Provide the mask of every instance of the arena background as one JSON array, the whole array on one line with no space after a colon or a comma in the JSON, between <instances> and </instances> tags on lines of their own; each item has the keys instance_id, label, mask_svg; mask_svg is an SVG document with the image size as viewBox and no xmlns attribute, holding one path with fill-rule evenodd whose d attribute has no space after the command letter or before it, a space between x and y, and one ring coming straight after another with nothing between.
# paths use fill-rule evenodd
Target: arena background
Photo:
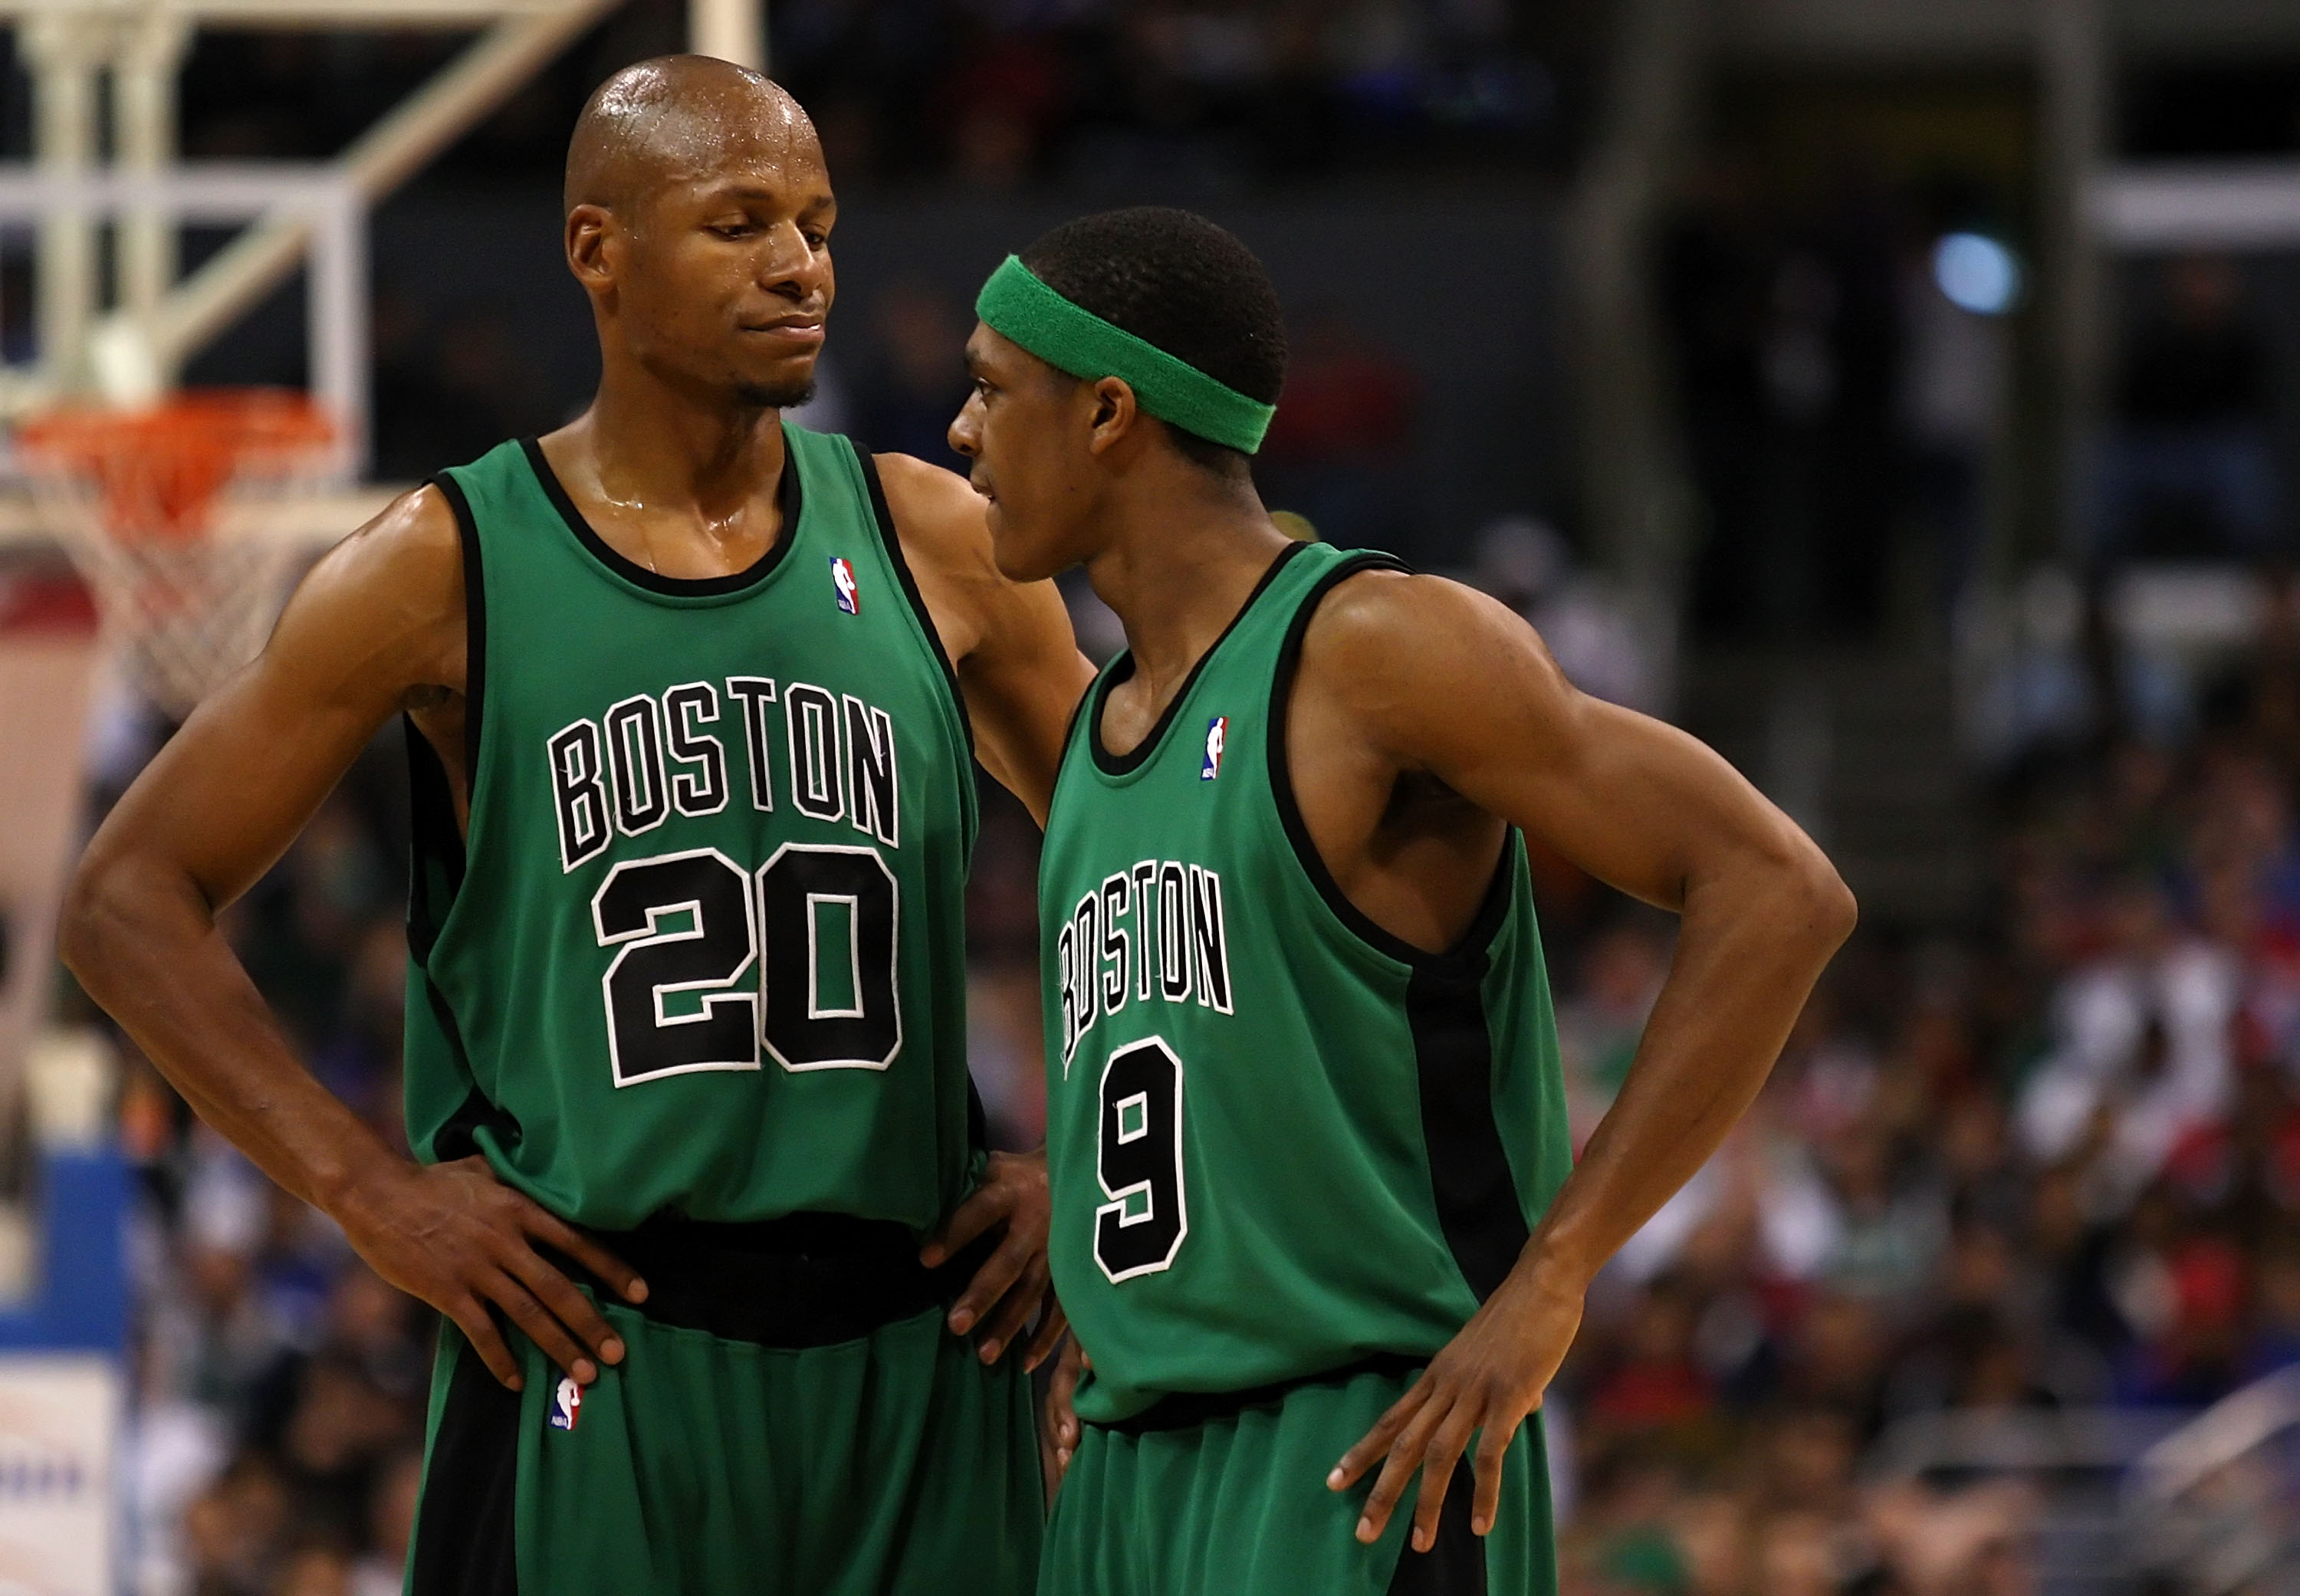
<instances>
[{"instance_id":1,"label":"arena background","mask_svg":"<svg viewBox=\"0 0 2300 1596\"><path fill-rule=\"evenodd\" d=\"M379 495L572 413L596 369L584 302L559 261L558 164L576 108L607 71L700 37L767 57L819 122L841 197L838 307L812 424L944 461L971 288L1003 253L1077 211L1153 200L1204 210L1264 255L1286 300L1296 362L1259 478L1332 542L1387 546L1521 608L1586 688L1677 720L1712 741L1829 847L1865 912L1746 1124L1606 1273L1550 1407L1566 1591L1670 1596L2300 1592L2300 7L2264 0L781 0L746 45L741 4L558 0L388 6L244 0L185 13L88 0L0 4L0 412L18 419L103 377L56 293L58 195L115 165L336 161L488 29L575 17L469 129L362 197L360 306L364 359L331 366L295 254L179 370L184 383L307 385L356 369L369 457L297 533L323 543ZM70 985L51 952L56 873L169 726L96 658L88 615L37 503L0 483L0 1592L49 1596L382 1596L397 1589L415 1483L430 1323L213 1135ZM394 730L228 923L245 958L322 1079L396 1135L406 815ZM1609 1101L1669 957L1671 924L1546 859L1537 878L1579 1138ZM971 902L973 1067L1004 1145L1042 1135L1030 822L988 787ZM118 26L88 125L126 128L121 96L172 83L158 145L55 151L58 21L101 11ZM133 302L144 245L129 223L92 230L91 313ZM224 257L231 225L170 230L170 278ZM1118 645L1112 620L1081 587L1071 598L1089 652ZM131 82L125 41L155 36L180 52Z\"/></svg>"}]
</instances>

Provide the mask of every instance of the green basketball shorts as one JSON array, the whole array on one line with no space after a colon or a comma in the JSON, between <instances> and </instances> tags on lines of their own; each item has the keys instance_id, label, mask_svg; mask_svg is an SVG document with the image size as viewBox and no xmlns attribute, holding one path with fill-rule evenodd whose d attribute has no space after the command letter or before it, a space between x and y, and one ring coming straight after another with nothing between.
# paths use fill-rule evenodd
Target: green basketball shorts
<instances>
[{"instance_id":1,"label":"green basketball shorts","mask_svg":"<svg viewBox=\"0 0 2300 1596\"><path fill-rule=\"evenodd\" d=\"M1034 1589L1044 1500L1028 1378L1012 1357L988 1369L942 1320L981 1251L908 1281L891 1257L858 1263L723 1250L630 1245L637 1232L606 1237L650 1284L646 1310L629 1309L578 1275L628 1349L624 1359L579 1391L516 1332L525 1388L513 1393L497 1384L453 1324L444 1325L433 1382L425 1475L406 1585L408 1596L1026 1596ZM687 1226L682 1234L752 1232L771 1227ZM878 1324L857 1326L897 1304L910 1309ZM664 1319L714 1320L712 1330Z\"/></svg>"},{"instance_id":2,"label":"green basketball shorts","mask_svg":"<svg viewBox=\"0 0 2300 1596\"><path fill-rule=\"evenodd\" d=\"M1415 1484L1375 1545L1360 1545L1354 1534L1373 1475L1346 1492L1329 1492L1324 1479L1338 1459L1410 1386L1417 1373L1384 1358L1320 1378L1229 1395L1169 1397L1138 1418L1110 1427L1088 1424L1056 1497L1039 1576L1041 1596L1554 1596L1556 1577L1546 1463L1537 1415L1508 1449L1498 1519L1486 1538L1471 1533L1471 1480L1466 1459L1450 1484L1436 1545L1418 1554L1407 1543Z\"/></svg>"}]
</instances>

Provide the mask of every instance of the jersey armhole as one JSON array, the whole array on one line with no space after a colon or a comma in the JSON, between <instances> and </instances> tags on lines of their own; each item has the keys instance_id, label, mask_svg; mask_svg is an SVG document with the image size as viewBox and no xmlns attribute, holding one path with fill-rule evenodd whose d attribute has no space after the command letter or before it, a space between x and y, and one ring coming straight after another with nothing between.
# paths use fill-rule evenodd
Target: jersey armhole
<instances>
[{"instance_id":1,"label":"jersey armhole","mask_svg":"<svg viewBox=\"0 0 2300 1596\"><path fill-rule=\"evenodd\" d=\"M468 868L467 842L455 817L451 784L441 756L409 715L403 714L410 802L410 877L406 927L411 955L419 967L427 967L433 947L461 891ZM477 793L486 683L486 601L481 551L474 514L458 479L444 470L430 479L451 508L457 526L462 557L466 632L465 709L462 743L468 792Z\"/></svg>"},{"instance_id":2,"label":"jersey armhole","mask_svg":"<svg viewBox=\"0 0 2300 1596\"><path fill-rule=\"evenodd\" d=\"M1296 860L1317 893L1345 927L1376 951L1418 971L1435 971L1479 959L1499 929L1509 910L1519 842L1514 826L1508 828L1492 876L1472 920L1453 947L1436 954L1413 946L1375 922L1344 894L1306 828L1292 782L1287 747L1291 697L1308 629L1322 601L1340 582L1365 571L1381 569L1412 575L1412 568L1392 555L1369 551L1346 556L1320 576L1298 605L1283 640L1272 681L1267 726L1266 762L1275 808Z\"/></svg>"},{"instance_id":3,"label":"jersey armhole","mask_svg":"<svg viewBox=\"0 0 2300 1596\"><path fill-rule=\"evenodd\" d=\"M966 703L953 664L904 554L899 533L883 489L873 454L848 437L845 441L855 458L864 482L883 550L918 622L928 644L943 674L971 759L975 757L975 740Z\"/></svg>"},{"instance_id":4,"label":"jersey armhole","mask_svg":"<svg viewBox=\"0 0 2300 1596\"><path fill-rule=\"evenodd\" d=\"M467 788L476 792L486 694L487 611L482 550L474 513L461 484L450 472L441 471L431 479L448 503L457 525L462 556L466 631L465 711L463 736Z\"/></svg>"}]
</instances>

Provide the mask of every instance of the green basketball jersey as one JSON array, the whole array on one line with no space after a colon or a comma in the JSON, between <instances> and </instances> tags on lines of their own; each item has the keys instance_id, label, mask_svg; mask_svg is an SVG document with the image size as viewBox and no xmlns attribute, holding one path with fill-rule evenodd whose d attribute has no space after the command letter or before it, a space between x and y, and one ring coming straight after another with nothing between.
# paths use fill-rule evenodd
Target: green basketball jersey
<instances>
[{"instance_id":1,"label":"green basketball jersey","mask_svg":"<svg viewBox=\"0 0 2300 1596\"><path fill-rule=\"evenodd\" d=\"M1555 1032L1521 840L1513 831L1474 927L1445 956L1422 954L1375 926L1342 897L1304 833L1284 761L1286 704L1304 634L1318 600L1338 580L1388 559L1301 544L1287 551L1138 748L1116 758L1099 736L1104 702L1131 661L1113 660L1086 699L1062 760L1041 860L1054 1285L1095 1367L1077 1401L1083 1417L1117 1421L1169 1392L1238 1391L1320 1373L1382 1352L1426 1357L1443 1346L1507 1272L1571 1164Z\"/></svg>"},{"instance_id":2,"label":"green basketball jersey","mask_svg":"<svg viewBox=\"0 0 2300 1596\"><path fill-rule=\"evenodd\" d=\"M954 679L904 562L871 461L846 440L788 427L782 536L751 570L707 581L662 578L618 554L583 520L535 443L509 443L439 478L463 530L470 634L469 835L458 839L437 758L411 735L417 795L405 1078L409 1139L425 1160L483 1151L504 1177L563 1217L622 1229L663 1209L702 1221L752 1221L812 1209L930 1227L962 1193L977 1143L965 1060L962 890L976 822L970 738Z\"/></svg>"}]
</instances>

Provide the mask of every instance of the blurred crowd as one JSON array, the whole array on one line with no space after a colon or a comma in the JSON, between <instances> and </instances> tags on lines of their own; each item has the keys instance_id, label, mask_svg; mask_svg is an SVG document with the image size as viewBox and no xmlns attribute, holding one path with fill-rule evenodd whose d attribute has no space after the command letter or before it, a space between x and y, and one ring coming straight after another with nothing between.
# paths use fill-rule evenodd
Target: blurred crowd
<instances>
[{"instance_id":1,"label":"blurred crowd","mask_svg":"<svg viewBox=\"0 0 2300 1596\"><path fill-rule=\"evenodd\" d=\"M2034 1591L2056 1469L2088 1460L2053 1454L2051 1417L2110 1410L2130 1420L2096 1467L2129 1465L2146 1440L2243 1386L2300 1359L2300 614L2289 583L2275 588L2255 652L2192 691L2188 715L2153 722L2133 714L2129 665L2112 637L2091 652L2080 711L2008 755L1994 779L1993 902L1972 935L1857 941L1826 978L1756 1106L1718 1157L1624 1250L1602 1281L1561 1388L1579 1485L1568 1562L1584 1592ZM1667 963L1669 927L1655 916L1600 913L1563 960L1560 1010L1577 1137L1585 1136L1619 1086ZM2209 1579L2146 1514L2119 1521L2110 1489L2094 1556L2162 1590L2245 1590L2275 1552L2272 1504L2253 1503L2251 1550ZM2037 1442L2021 1475L1986 1478L1941 1437L1994 1432Z\"/></svg>"}]
</instances>

